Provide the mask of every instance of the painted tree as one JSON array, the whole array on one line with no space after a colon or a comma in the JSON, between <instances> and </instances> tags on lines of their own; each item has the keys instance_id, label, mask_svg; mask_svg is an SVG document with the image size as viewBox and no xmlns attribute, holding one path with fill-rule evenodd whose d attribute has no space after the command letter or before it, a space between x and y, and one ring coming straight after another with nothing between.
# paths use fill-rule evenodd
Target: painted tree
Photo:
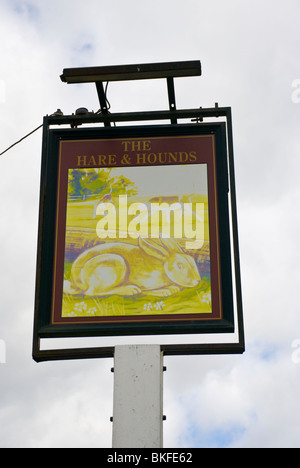
<instances>
[{"instance_id":1,"label":"painted tree","mask_svg":"<svg viewBox=\"0 0 300 468\"><path fill-rule=\"evenodd\" d=\"M85 168L87 169L75 169L69 170L68 181L68 195L69 199L80 199L85 200L89 198L97 199L101 199L106 196L117 196L122 194L133 195L137 194L137 190L134 185L134 183L124 176L111 177L111 169L104 168L104 169L93 168L93 169Z\"/></svg>"}]
</instances>

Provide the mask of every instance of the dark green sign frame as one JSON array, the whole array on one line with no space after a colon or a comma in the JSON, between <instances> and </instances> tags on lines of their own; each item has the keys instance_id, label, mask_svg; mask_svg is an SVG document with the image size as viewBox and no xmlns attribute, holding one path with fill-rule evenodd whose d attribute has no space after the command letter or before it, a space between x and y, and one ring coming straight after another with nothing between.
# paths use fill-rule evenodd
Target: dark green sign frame
<instances>
[{"instance_id":1,"label":"dark green sign frame","mask_svg":"<svg viewBox=\"0 0 300 468\"><path fill-rule=\"evenodd\" d=\"M106 357L114 357L114 347L106 347L75 349L40 350L40 339L84 337L154 335L219 334L238 332L238 343L161 345L164 355L193 354L231 354L244 352L244 338L239 257L231 121L231 111L228 107L187 111L174 111L151 114L112 114L93 116L67 116L45 117L44 122L39 228L33 356L36 361ZM180 313L128 317L124 316L99 318L62 316L66 258L66 222L68 178L76 168L107 168L137 167L142 164L144 169L163 166L170 168L176 166L202 164L208 167L209 214L211 247L210 258L212 281L212 314L189 314L184 310ZM207 116L218 117L225 116L227 122L119 127L101 127L77 128L78 124L120 121L147 120L157 120L161 118L183 119L191 116L200 121ZM167 138L170 145L171 159L158 159L159 149ZM67 124L71 124L71 129L50 129L52 125ZM123 142L129 142L122 153L115 146ZM103 148L111 145L112 151L95 152L98 147ZM84 296L77 283L78 304ZM197 141L196 150L189 146L189 141ZM155 142L151 153L149 142ZM136 142L144 142L140 148ZM230 264L233 256L235 265Z\"/></svg>"}]
</instances>

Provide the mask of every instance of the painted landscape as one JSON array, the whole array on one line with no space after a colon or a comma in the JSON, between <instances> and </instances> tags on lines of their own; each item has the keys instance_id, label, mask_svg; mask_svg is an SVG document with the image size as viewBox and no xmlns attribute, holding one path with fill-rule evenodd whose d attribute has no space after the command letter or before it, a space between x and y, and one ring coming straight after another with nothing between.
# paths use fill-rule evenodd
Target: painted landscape
<instances>
[{"instance_id":1,"label":"painted landscape","mask_svg":"<svg viewBox=\"0 0 300 468\"><path fill-rule=\"evenodd\" d=\"M168 194L162 187L161 194L150 195L143 192L140 184L130 179L130 172L120 174L115 169L70 169L69 176L64 269L64 288L62 317L99 317L212 313L211 297L210 252L208 218L208 200L207 193L190 193L187 188L182 195L174 195L170 188ZM170 238L159 238L151 239L151 229L161 230L161 226L154 227L150 207L159 206L174 206L179 210L185 205L194 209L197 203L203 207L203 238L198 248L187 249L189 239L183 235L179 238L174 236L176 232L176 210L172 211L170 218ZM142 221L144 227L149 225L148 237L140 240L137 231L134 235L128 231L127 236L118 229L121 223L118 219L120 196L127 197L128 206L143 207L147 220ZM107 218L99 216L99 205L108 209L112 206L116 217L116 232L110 232L108 223L103 236L99 232L99 221L105 222ZM102 291L96 281L103 281L106 286ZM141 212L136 224L137 230L141 224ZM190 231L195 232L195 217ZM138 218L128 215L128 222ZM167 284L158 284L162 277ZM136 288L131 287L132 277ZM156 221L160 223L162 218L156 217ZM112 285L110 290L107 285L110 281ZM177 172L180 166L174 166ZM118 284L117 277L122 279Z\"/></svg>"}]
</instances>

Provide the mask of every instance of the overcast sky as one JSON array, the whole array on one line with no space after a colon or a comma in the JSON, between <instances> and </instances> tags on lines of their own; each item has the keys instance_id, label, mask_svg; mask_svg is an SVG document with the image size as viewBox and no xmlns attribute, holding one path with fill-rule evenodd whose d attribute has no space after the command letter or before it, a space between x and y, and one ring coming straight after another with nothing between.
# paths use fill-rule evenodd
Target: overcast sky
<instances>
[{"instance_id":1,"label":"overcast sky","mask_svg":"<svg viewBox=\"0 0 300 468\"><path fill-rule=\"evenodd\" d=\"M92 85L65 85L59 79L62 68L190 60L202 60L203 77L180 79L175 81L178 108L212 107L216 103L232 107L243 297L247 349L243 356L165 357L168 370L164 376L164 414L168 415L164 427L164 447L299 447L300 419L300 364L296 346L300 337L299 272L300 140L300 91L300 38L299 25L300 5L298 0L210 0L153 0L146 2L135 0L50 0L0 0L0 153L17 140L41 124L43 116L61 108L66 115L83 106L95 111L99 108L96 92ZM113 359L35 364L31 357L32 330L34 305L37 231L42 133L39 131L0 157L0 242L1 262L0 335L1 351L0 378L0 447L111 447L112 427L109 419L112 415ZM132 84L112 83L107 90L112 112L163 109L168 105L165 83L158 80L152 83L143 81Z\"/></svg>"}]
</instances>

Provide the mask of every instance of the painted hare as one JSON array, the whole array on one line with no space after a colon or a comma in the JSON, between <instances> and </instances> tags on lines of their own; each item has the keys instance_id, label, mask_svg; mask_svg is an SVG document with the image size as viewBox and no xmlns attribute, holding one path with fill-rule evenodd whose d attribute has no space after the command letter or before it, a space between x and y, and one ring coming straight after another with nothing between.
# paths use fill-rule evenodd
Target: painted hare
<instances>
[{"instance_id":1,"label":"painted hare","mask_svg":"<svg viewBox=\"0 0 300 468\"><path fill-rule=\"evenodd\" d=\"M73 263L69 281L64 281L64 290L65 294L92 296L103 296L110 295L131 296L143 293L161 297L169 296L176 293L183 288L189 288L197 286L201 280L195 261L192 256L185 254L178 244L172 239L165 239L161 238L156 241L139 237L139 246L118 242L106 243L98 245L82 253Z\"/></svg>"}]
</instances>

